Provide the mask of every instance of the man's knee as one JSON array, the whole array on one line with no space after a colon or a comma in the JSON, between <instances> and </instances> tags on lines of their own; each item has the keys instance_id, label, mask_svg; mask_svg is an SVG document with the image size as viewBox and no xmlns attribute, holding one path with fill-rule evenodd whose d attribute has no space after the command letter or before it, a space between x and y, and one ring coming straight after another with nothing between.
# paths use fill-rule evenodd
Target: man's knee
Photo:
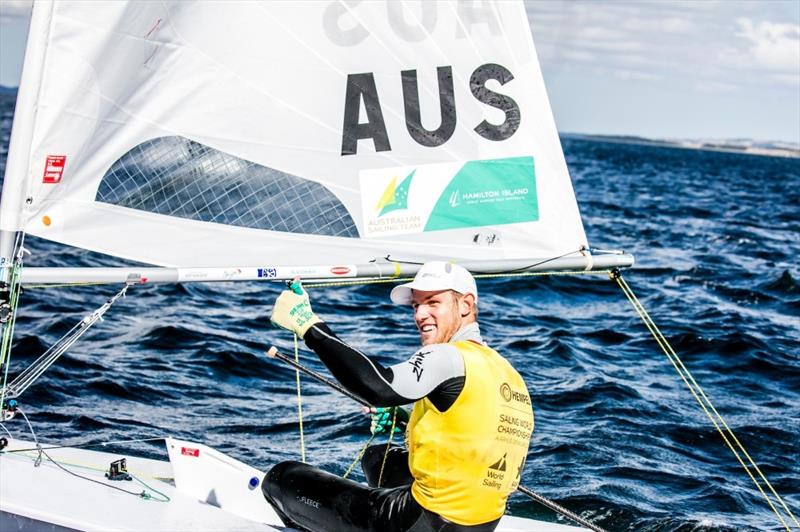
<instances>
[{"instance_id":1,"label":"man's knee","mask_svg":"<svg viewBox=\"0 0 800 532\"><path fill-rule=\"evenodd\" d=\"M300 470L310 467L303 463L295 461L286 461L277 464L270 469L265 476L262 483L262 492L267 500L274 504L280 501L284 492L285 488L292 484L291 480Z\"/></svg>"},{"instance_id":2,"label":"man's knee","mask_svg":"<svg viewBox=\"0 0 800 532\"><path fill-rule=\"evenodd\" d=\"M386 444L370 445L364 452L361 460L362 470L367 471L371 471L379 467L383 460L386 450Z\"/></svg>"}]
</instances>

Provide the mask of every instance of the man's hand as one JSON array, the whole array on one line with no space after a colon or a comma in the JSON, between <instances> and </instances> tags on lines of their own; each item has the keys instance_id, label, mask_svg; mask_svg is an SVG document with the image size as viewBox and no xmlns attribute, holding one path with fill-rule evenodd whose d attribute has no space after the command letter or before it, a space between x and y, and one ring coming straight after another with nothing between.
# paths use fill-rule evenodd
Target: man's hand
<instances>
[{"instance_id":1,"label":"man's hand","mask_svg":"<svg viewBox=\"0 0 800 532\"><path fill-rule=\"evenodd\" d=\"M404 409L399 407L377 408L373 407L364 412L371 415L370 431L373 435L380 434L389 433L391 429L394 416L395 434L404 432L409 420L409 413Z\"/></svg>"},{"instance_id":2,"label":"man's hand","mask_svg":"<svg viewBox=\"0 0 800 532\"><path fill-rule=\"evenodd\" d=\"M307 292L302 287L297 279L290 285L291 291L287 290L282 292L275 302L270 319L273 324L277 326L292 331L302 339L311 326L322 321L312 311Z\"/></svg>"}]
</instances>

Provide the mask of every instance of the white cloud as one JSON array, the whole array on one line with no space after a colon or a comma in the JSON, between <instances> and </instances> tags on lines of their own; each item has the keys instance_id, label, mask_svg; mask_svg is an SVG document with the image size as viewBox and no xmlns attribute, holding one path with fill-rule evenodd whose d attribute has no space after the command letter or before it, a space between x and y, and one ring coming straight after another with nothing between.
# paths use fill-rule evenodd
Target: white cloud
<instances>
[{"instance_id":1,"label":"white cloud","mask_svg":"<svg viewBox=\"0 0 800 532\"><path fill-rule=\"evenodd\" d=\"M6 22L9 19L25 19L30 17L32 6L32 0L0 0L0 21Z\"/></svg>"},{"instance_id":2,"label":"white cloud","mask_svg":"<svg viewBox=\"0 0 800 532\"><path fill-rule=\"evenodd\" d=\"M711 81L699 81L694 84L694 89L700 92L707 93L730 93L737 92L740 88L736 85L730 83Z\"/></svg>"},{"instance_id":3,"label":"white cloud","mask_svg":"<svg viewBox=\"0 0 800 532\"><path fill-rule=\"evenodd\" d=\"M626 81L659 81L663 79L663 76L646 72L627 70L617 70L613 72L617 78Z\"/></svg>"},{"instance_id":4,"label":"white cloud","mask_svg":"<svg viewBox=\"0 0 800 532\"><path fill-rule=\"evenodd\" d=\"M558 56L568 59L578 61L596 61L596 55L587 51L583 50L572 50L568 49L562 51Z\"/></svg>"},{"instance_id":5,"label":"white cloud","mask_svg":"<svg viewBox=\"0 0 800 532\"><path fill-rule=\"evenodd\" d=\"M794 74L772 74L768 76L771 81L778 85L788 86L789 87L800 88L800 73L796 73Z\"/></svg>"},{"instance_id":6,"label":"white cloud","mask_svg":"<svg viewBox=\"0 0 800 532\"><path fill-rule=\"evenodd\" d=\"M667 17L663 18L659 17L648 18L640 16L626 18L620 22L621 27L631 31L644 32L689 33L696 30L696 26L694 22L688 19L679 17Z\"/></svg>"},{"instance_id":7,"label":"white cloud","mask_svg":"<svg viewBox=\"0 0 800 532\"><path fill-rule=\"evenodd\" d=\"M756 66L764 67L769 69L790 72L800 75L800 25L774 23L765 21L754 24L752 20L742 17L735 20L740 31L736 34L748 41L748 48L745 57L755 62Z\"/></svg>"}]
</instances>

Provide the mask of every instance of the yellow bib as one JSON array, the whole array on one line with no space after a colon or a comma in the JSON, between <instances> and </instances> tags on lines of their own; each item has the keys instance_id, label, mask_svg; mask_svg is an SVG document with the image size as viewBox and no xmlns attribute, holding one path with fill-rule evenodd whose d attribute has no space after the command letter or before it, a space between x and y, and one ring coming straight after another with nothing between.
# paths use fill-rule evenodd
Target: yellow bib
<instances>
[{"instance_id":1,"label":"yellow bib","mask_svg":"<svg viewBox=\"0 0 800 532\"><path fill-rule=\"evenodd\" d=\"M473 525L495 520L504 514L507 496L518 487L534 424L531 401L523 379L505 359L488 347L467 341L453 343L463 357L465 368L465 386L455 403L445 412L440 412L426 397L416 402L408 425L409 465L413 476L412 495L422 507L458 524Z\"/></svg>"}]
</instances>

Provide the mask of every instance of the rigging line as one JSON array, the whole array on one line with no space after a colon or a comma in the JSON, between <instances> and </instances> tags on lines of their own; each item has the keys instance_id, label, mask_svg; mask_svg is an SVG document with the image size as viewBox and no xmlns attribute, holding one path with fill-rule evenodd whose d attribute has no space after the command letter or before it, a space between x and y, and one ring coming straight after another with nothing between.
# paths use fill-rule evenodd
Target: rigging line
<instances>
[{"instance_id":1,"label":"rigging line","mask_svg":"<svg viewBox=\"0 0 800 532\"><path fill-rule=\"evenodd\" d=\"M34 463L34 467L39 467L42 459L42 455L62 470L69 474L94 483L148 500L154 500L160 502L169 502L170 498L162 492L156 490L137 478L135 479L146 487L164 497L167 500L160 500L153 497L145 491L138 493L120 488L76 473L66 468L61 464L52 458L46 451L47 448L43 448L39 443L35 432L27 416L19 406L16 410L22 414L27 424L37 446L34 450L39 453Z\"/></svg>"},{"instance_id":2,"label":"rigging line","mask_svg":"<svg viewBox=\"0 0 800 532\"><path fill-rule=\"evenodd\" d=\"M385 467L396 424L397 412L397 407L393 408L392 424L388 435L388 439L386 445L377 482L377 487L380 488Z\"/></svg>"},{"instance_id":3,"label":"rigging line","mask_svg":"<svg viewBox=\"0 0 800 532\"><path fill-rule=\"evenodd\" d=\"M267 353L270 358L276 358L302 371L323 383L330 386L344 395L367 407L373 406L338 384L328 379L315 371L305 367L279 352L275 346L271 346ZM516 490L529 497L534 501L538 502L585 527L598 532L606 532L605 530L558 505L558 504L542 496L537 494L531 490L519 485Z\"/></svg>"},{"instance_id":4,"label":"rigging line","mask_svg":"<svg viewBox=\"0 0 800 532\"><path fill-rule=\"evenodd\" d=\"M86 316L52 346L8 385L3 387L3 393L12 398L18 397L40 377L44 372L97 322L103 319L103 315L121 298L125 295L132 283L125 283L122 289L92 313Z\"/></svg>"},{"instance_id":5,"label":"rigging line","mask_svg":"<svg viewBox=\"0 0 800 532\"><path fill-rule=\"evenodd\" d=\"M296 378L297 400L298 411L299 429L301 452L301 462L306 464L306 456L304 438L302 406L301 386L300 377L300 370L296 366ZM294 347L295 361L298 367L299 365L299 353L298 338L297 334L294 334Z\"/></svg>"},{"instance_id":6,"label":"rigging line","mask_svg":"<svg viewBox=\"0 0 800 532\"><path fill-rule=\"evenodd\" d=\"M508 270L494 272L485 275L502 275L506 273L511 273L524 272L529 269L563 258L567 256L582 253L589 250L585 246L581 246L580 248L574 251L569 251L558 256L551 257L532 264ZM398 259L392 259L390 255L387 255L384 259L390 262L394 262L400 264L421 265L425 264L423 262L409 261L405 261Z\"/></svg>"},{"instance_id":7,"label":"rigging line","mask_svg":"<svg viewBox=\"0 0 800 532\"><path fill-rule=\"evenodd\" d=\"M78 478L92 482L108 488L114 489L125 493L139 497L146 500L153 500L159 502L169 502L170 498L162 492L154 489L142 481L137 477L132 477L146 487L166 498L164 500L158 499L149 494L144 490L139 493L121 488L110 484L81 475L70 470L65 467L57 461L52 458L46 451L42 450L41 453L52 463L65 472Z\"/></svg>"},{"instance_id":8,"label":"rigging line","mask_svg":"<svg viewBox=\"0 0 800 532\"><path fill-rule=\"evenodd\" d=\"M594 270L590 271L582 270L577 270L573 271L567 270L565 271L534 272L498 273L476 274L472 275L476 279L508 278L527 277L556 276L583 275L608 275L610 270ZM410 281L414 279L410 277L394 277L390 278L382 278L351 280L324 282L304 283L303 288L320 288L331 287L354 286L373 284L398 283Z\"/></svg>"},{"instance_id":9,"label":"rigging line","mask_svg":"<svg viewBox=\"0 0 800 532\"><path fill-rule=\"evenodd\" d=\"M92 281L90 282L72 282L68 283L46 284L25 284L23 288L27 289L65 288L87 286L94 286L114 284L118 284L118 281Z\"/></svg>"},{"instance_id":10,"label":"rigging line","mask_svg":"<svg viewBox=\"0 0 800 532\"><path fill-rule=\"evenodd\" d=\"M2 386L0 386L0 412L4 411L6 402L8 373L10 365L12 340L16 321L18 303L21 290L20 276L23 263L24 248L23 248L25 232L18 232L16 236L13 251L13 262L11 268L11 273L9 279L9 307L10 314L6 323L2 324L3 328L2 344L0 347L0 370L3 374L2 381Z\"/></svg>"},{"instance_id":11,"label":"rigging line","mask_svg":"<svg viewBox=\"0 0 800 532\"><path fill-rule=\"evenodd\" d=\"M714 408L706 396L706 403L701 399L695 386L700 387L690 383L687 377L688 369L679 365L680 360L677 356L670 353L671 349L668 343L649 316L628 285L624 283L618 283L656 341L670 361L675 369L705 413L721 436L724 442L733 453L770 507L776 514L785 528L790 530L782 516L777 510L749 469L745 464L737 450L733 447L725 433L721 429L719 423L709 411L707 404Z\"/></svg>"},{"instance_id":12,"label":"rigging line","mask_svg":"<svg viewBox=\"0 0 800 532\"><path fill-rule=\"evenodd\" d=\"M18 410L25 420L34 439L34 440L38 454L36 459L34 463L34 467L38 467L41 463L43 451L37 437L35 432L27 416L23 410L19 408L16 409Z\"/></svg>"},{"instance_id":13,"label":"rigging line","mask_svg":"<svg viewBox=\"0 0 800 532\"><path fill-rule=\"evenodd\" d=\"M376 435L372 433L366 443L362 448L353 461L344 473L342 478L346 479L355 467L356 465L361 459L371 444L374 439Z\"/></svg>"},{"instance_id":14,"label":"rigging line","mask_svg":"<svg viewBox=\"0 0 800 532\"><path fill-rule=\"evenodd\" d=\"M739 448L779 502L788 515L793 519L796 525L800 528L800 524L779 495L743 446L697 382L667 341L625 280L621 279L620 285L628 298L656 339L659 345L668 357L677 371L725 442L769 505L779 518L788 531L789 529L782 516L776 509L767 495L739 454L720 427L720 423L724 426L728 434L735 441ZM708 407L714 412L716 418L710 414Z\"/></svg>"},{"instance_id":15,"label":"rigging line","mask_svg":"<svg viewBox=\"0 0 800 532\"><path fill-rule=\"evenodd\" d=\"M162 441L166 439L165 437L155 437L151 438L133 439L101 442L78 444L74 444L42 447L43 450L61 449L68 448L88 448L92 447L114 445L122 443L131 443L155 441ZM37 448L26 448L24 449L5 450L6 453L19 453L24 452L37 451Z\"/></svg>"},{"instance_id":16,"label":"rigging line","mask_svg":"<svg viewBox=\"0 0 800 532\"><path fill-rule=\"evenodd\" d=\"M800 524L794 515L738 439L729 426L681 360L633 292L617 269L610 273L611 278L616 281L655 339L705 413L746 472L770 507L780 520L786 530L790 529L783 517L773 504L771 500L742 459L740 455L720 426L722 424L730 436L745 456L786 512L800 529ZM710 412L709 408L713 411L714 415Z\"/></svg>"}]
</instances>

